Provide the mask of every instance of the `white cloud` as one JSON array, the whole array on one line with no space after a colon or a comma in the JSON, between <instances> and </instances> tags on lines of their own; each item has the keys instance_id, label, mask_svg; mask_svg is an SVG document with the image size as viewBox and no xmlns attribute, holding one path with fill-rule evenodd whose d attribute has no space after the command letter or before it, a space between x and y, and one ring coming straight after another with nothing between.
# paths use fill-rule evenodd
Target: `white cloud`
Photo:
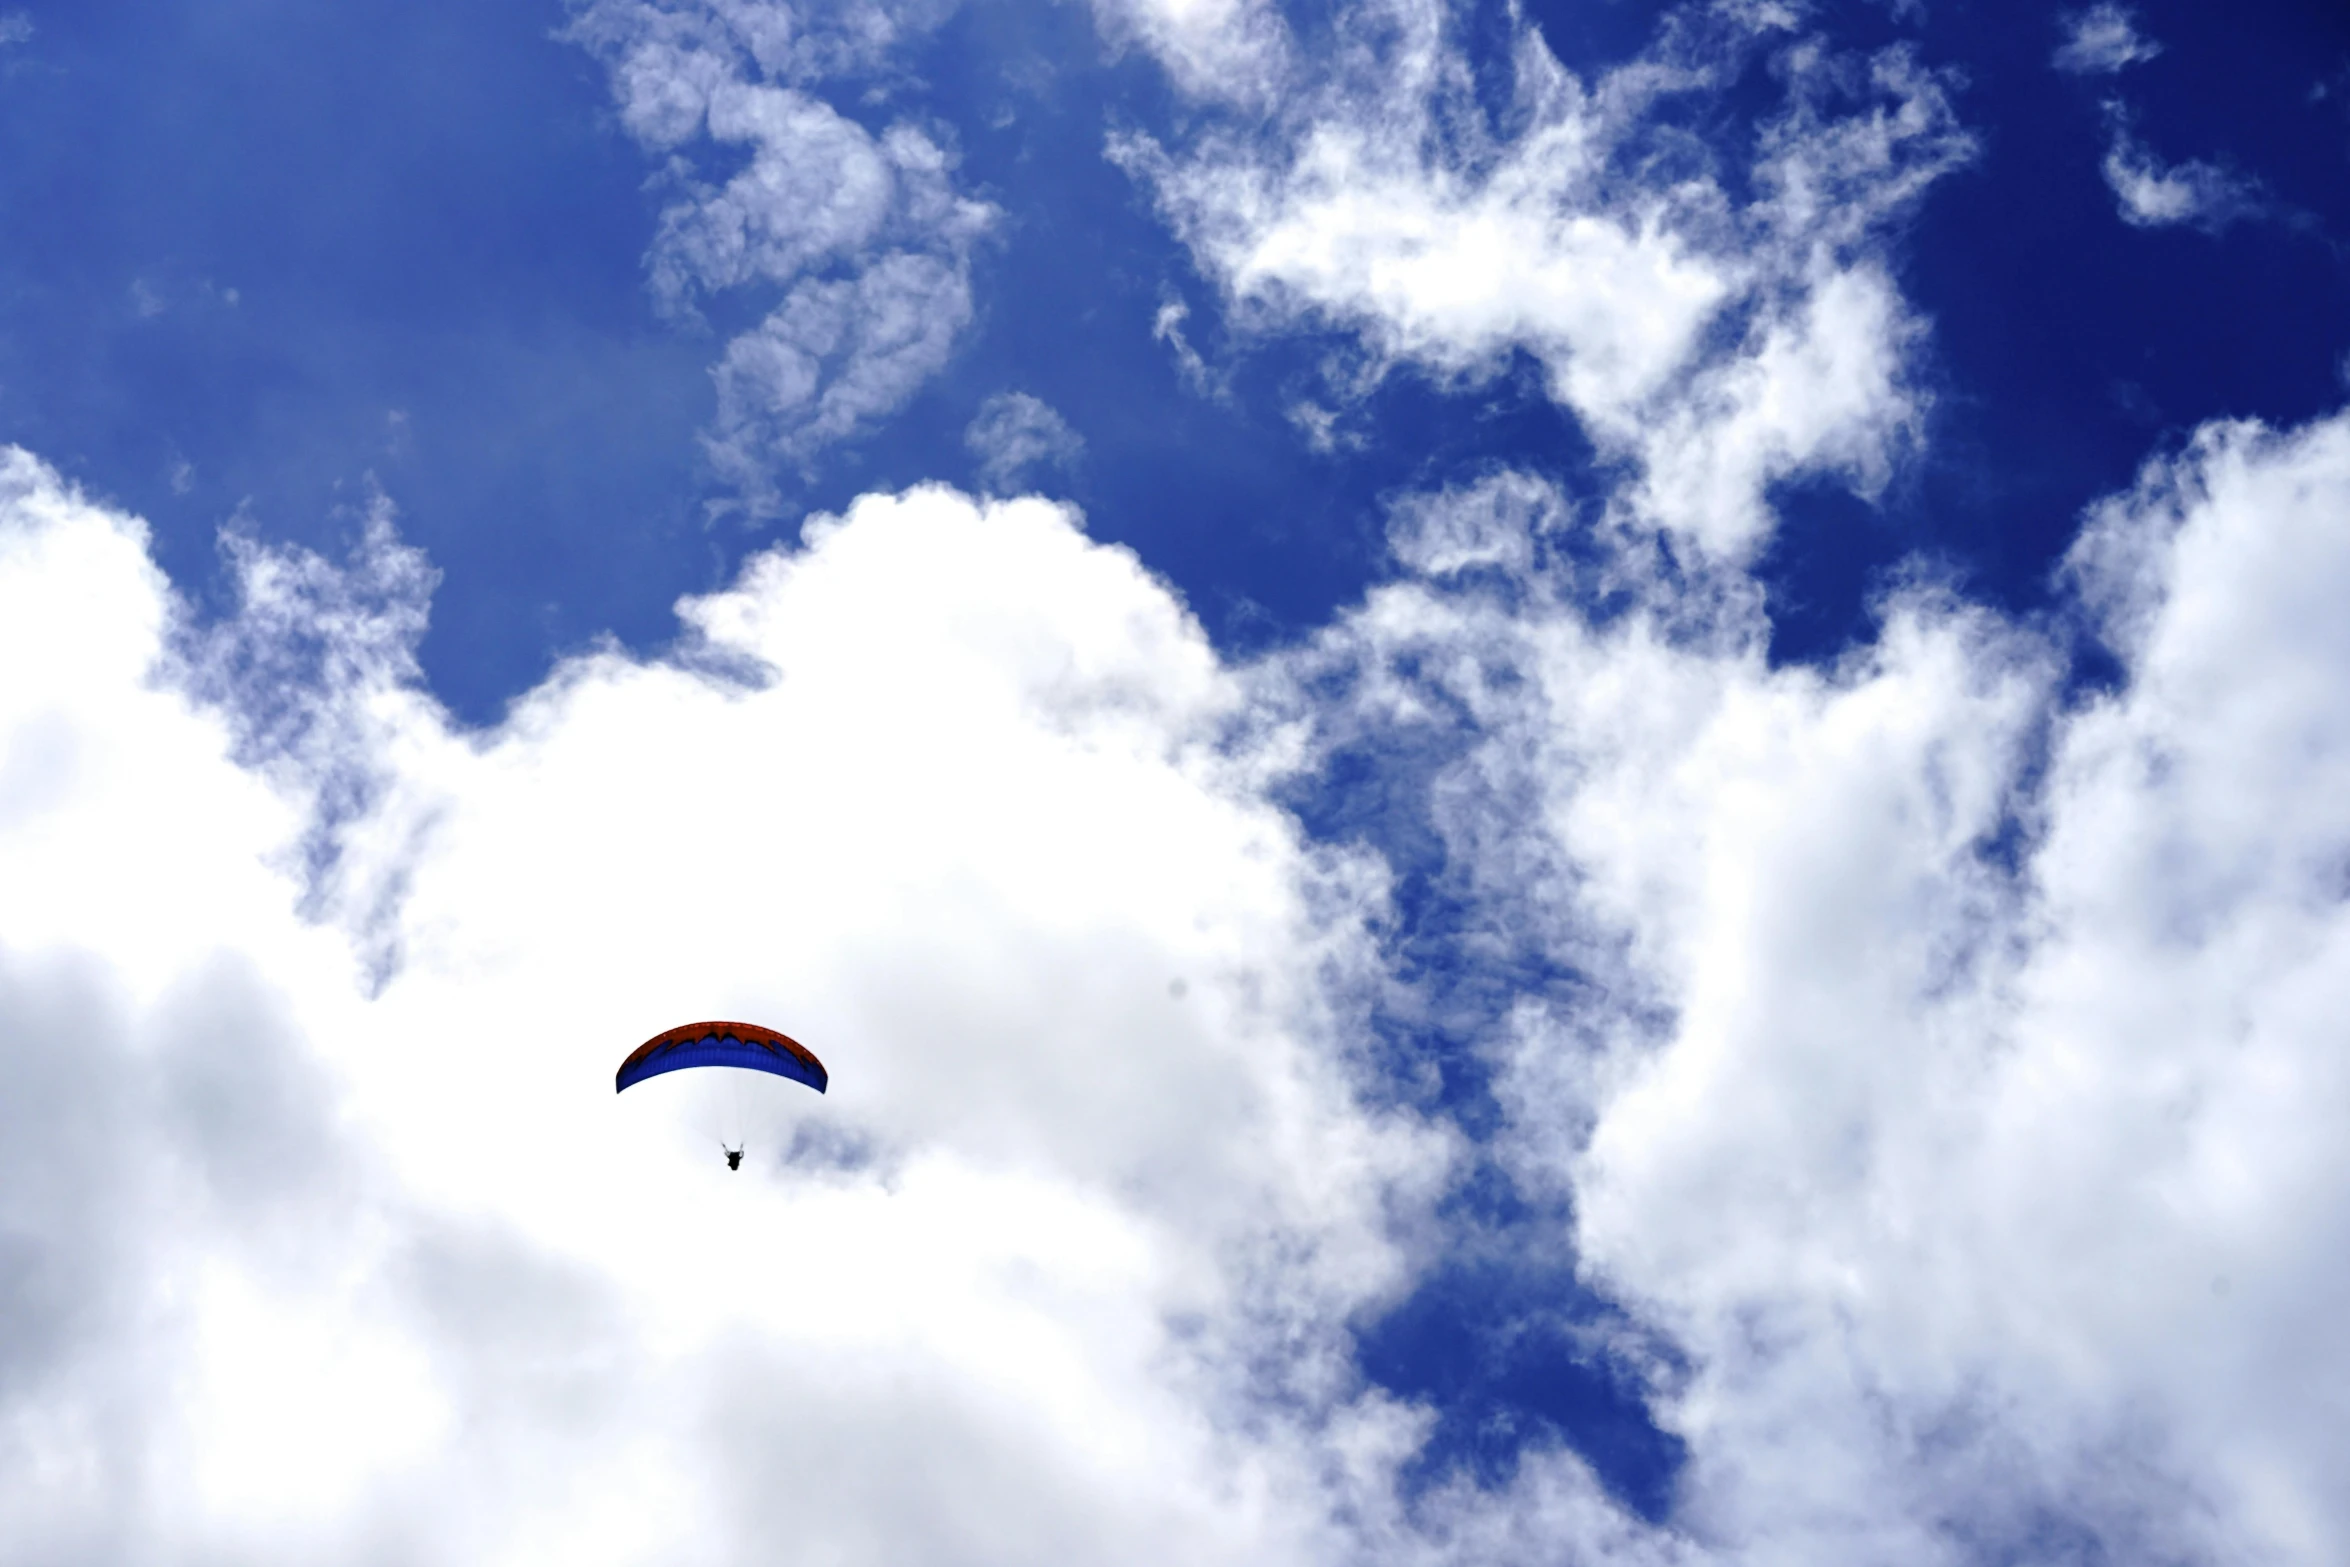
<instances>
[{"instance_id":1,"label":"white cloud","mask_svg":"<svg viewBox=\"0 0 2350 1567\"><path fill-rule=\"evenodd\" d=\"M27 43L35 36L36 28L29 14L21 11L0 14L0 48Z\"/></svg>"},{"instance_id":2,"label":"white cloud","mask_svg":"<svg viewBox=\"0 0 2350 1567\"><path fill-rule=\"evenodd\" d=\"M1055 410L1041 400L1021 392L1003 392L990 397L981 406L965 433L965 447L978 459L980 480L991 492L1008 492L1020 484L1025 474L1040 465L1068 470L1080 460L1086 443Z\"/></svg>"},{"instance_id":3,"label":"white cloud","mask_svg":"<svg viewBox=\"0 0 2350 1567\"><path fill-rule=\"evenodd\" d=\"M2074 74L2111 74L2160 55L2161 45L2138 34L2131 11L2122 6L2104 2L2081 12L2063 15L2059 22L2066 30L2065 40L2055 51L2050 62L2056 70Z\"/></svg>"},{"instance_id":4,"label":"white cloud","mask_svg":"<svg viewBox=\"0 0 2350 1567\"><path fill-rule=\"evenodd\" d=\"M1888 277L1871 265L1824 270L1816 286L1784 315L1755 327L1741 352L1691 378L1685 394L1666 405L1640 437L1643 480L1632 492L1636 512L1668 521L1717 556L1738 558L1771 533L1765 489L1776 478L1809 470L1839 472L1863 495L1873 495L1888 478L1893 456L1914 434L1921 416L1917 398L1902 384L1902 353L1920 331Z\"/></svg>"},{"instance_id":5,"label":"white cloud","mask_svg":"<svg viewBox=\"0 0 2350 1567\"><path fill-rule=\"evenodd\" d=\"M2211 163L2196 160L2166 164L2133 135L2126 114L2118 104L2108 104L2109 148L2101 169L2116 197L2121 218L2134 227L2185 225L2216 234L2237 220L2259 215L2263 205L2256 183Z\"/></svg>"},{"instance_id":6,"label":"white cloud","mask_svg":"<svg viewBox=\"0 0 2350 1567\"><path fill-rule=\"evenodd\" d=\"M632 132L660 146L674 145L691 137L710 91L744 75L805 86L834 80L887 76L893 51L942 25L957 9L956 0L751 0L568 0L570 38L614 62L616 87Z\"/></svg>"},{"instance_id":7,"label":"white cloud","mask_svg":"<svg viewBox=\"0 0 2350 1567\"><path fill-rule=\"evenodd\" d=\"M777 510L777 468L807 469L822 449L872 429L942 367L971 316L969 252L996 217L993 207L955 192L950 154L920 128L900 121L877 134L812 93L829 78L878 70L901 38L936 25L951 7L854 5L804 11L754 0L697 0L668 7L639 0L601 0L578 8L570 35L609 62L624 124L650 149L672 153L671 176L682 194L667 208L647 261L652 288L666 311L692 319L703 296L750 288L782 289L782 299L759 326L733 339L715 370L719 408L706 442L715 466L754 517ZM705 136L714 145L749 149L750 158L715 185L699 178L680 152Z\"/></svg>"},{"instance_id":8,"label":"white cloud","mask_svg":"<svg viewBox=\"0 0 2350 1567\"><path fill-rule=\"evenodd\" d=\"M1300 398L1285 410L1285 418L1303 434L1312 450L1327 455L1344 450L1359 450L1368 444L1368 436L1360 430L1349 427L1341 411L1326 407L1310 399Z\"/></svg>"},{"instance_id":9,"label":"white cloud","mask_svg":"<svg viewBox=\"0 0 2350 1567\"><path fill-rule=\"evenodd\" d=\"M1185 385L1197 395L1219 399L1227 394L1222 380L1212 372L1195 346L1189 340L1183 326L1190 316L1190 306L1178 297L1164 298L1153 320L1153 338L1168 346L1175 358L1178 371Z\"/></svg>"},{"instance_id":10,"label":"white cloud","mask_svg":"<svg viewBox=\"0 0 2350 1567\"><path fill-rule=\"evenodd\" d=\"M2350 640L2337 606L2350 591L2350 414L2288 434L2220 425L2092 514L2069 567L2081 611L2123 661L2116 690L2068 698L2056 646L1922 581L1889 597L1878 639L1833 670L1769 669L1748 601L1645 590L1630 610L1597 624L1545 546L1570 513L1542 483L1509 477L1426 501L1397 521L1398 555L1427 577L1387 586L1295 659L1299 689L1349 691L1343 709L1310 711L1328 745L1388 735L1389 766L1436 773L1424 796L1468 903L1464 954L1532 949L1575 978L1499 1002L1489 1035L1519 1175L1569 1206L1584 1274L1675 1346L1653 1375L1658 1416L1690 1444L1674 1526L1734 1562L1971 1563L2067 1552L2088 1558L2329 1564L2350 1547L2341 1312L2350 1295L2350 1156L2336 1131L2350 1107L2338 1020L2350 1002ZM1486 1500L1484 1527L1535 1505L1523 1494Z\"/></svg>"},{"instance_id":11,"label":"white cloud","mask_svg":"<svg viewBox=\"0 0 2350 1567\"><path fill-rule=\"evenodd\" d=\"M939 159L917 132L899 131L899 147L888 146L827 105L791 89L730 83L712 95L709 124L713 140L750 146L752 160L721 187L690 187L686 198L669 206L649 262L656 293L673 307L687 307L696 292L731 289L756 281L788 283L815 266L856 254L878 238L900 200L899 175L911 156L915 177L937 177Z\"/></svg>"},{"instance_id":12,"label":"white cloud","mask_svg":"<svg viewBox=\"0 0 2350 1567\"><path fill-rule=\"evenodd\" d=\"M718 391L717 421L705 444L717 469L738 483L760 510L770 465L779 456L804 463L825 445L851 436L900 407L946 363L973 310L967 273L956 260L900 250L874 257L851 279L801 280L759 326L731 341L714 374Z\"/></svg>"},{"instance_id":13,"label":"white cloud","mask_svg":"<svg viewBox=\"0 0 2350 1567\"><path fill-rule=\"evenodd\" d=\"M1352 1383L1342 1325L1401 1279L1387 1215L1416 1207L1442 1169L1443 1143L1355 1103L1349 1037L1370 961L1371 866L1307 847L1262 793L1284 762L1231 736L1240 689L1163 586L1042 501L981 508L943 489L869 499L685 612L693 632L674 663L595 653L568 663L493 733L459 736L406 683L424 567L380 529L348 572L245 545L246 618L208 637L186 632L138 528L11 452L0 483L0 1049L11 1090L1 1101L0 1561L241 1559L730 1562L790 1548L829 1561L1321 1561L1351 1550L1334 1487L1380 1492L1414 1422ZM829 1058L834 1092L753 1094L745 1171L719 1164L695 1073L612 1095L618 1054L678 1017L737 1013L791 1025ZM296 853L322 812L333 855Z\"/></svg>"},{"instance_id":14,"label":"white cloud","mask_svg":"<svg viewBox=\"0 0 2350 1567\"><path fill-rule=\"evenodd\" d=\"M1879 484L1921 415L1902 366L1918 332L1879 253L1889 223L1966 149L1937 84L1906 61L1785 53L1791 100L1739 185L1705 159L1627 165L1659 94L1707 84L1672 50L1586 89L1528 40L1515 120L1439 151L1454 57L1411 26L1264 145L1230 126L1174 153L1127 143L1244 322L1342 321L1382 360L1472 378L1523 351L1626 471L1620 489L1575 498L1517 473L1395 503L1388 537L1405 571L1307 645L1233 670L1133 555L1089 543L1067 509L926 490L867 499L698 601L671 656L572 658L491 733L459 735L415 685L431 572L377 502L350 563L231 541L244 605L225 628L191 628L126 520L12 451L0 471L0 1518L0 1560L743 1561L787 1550L833 1562L1967 1563L2051 1557L2330 1564L2350 1548L2342 1344L2350 799L2350 415L2289 434L2222 426L2091 515L2068 580L2124 670L2113 691L2067 696L2053 644L1924 581L1889 595L1881 635L1831 670L1771 669L1750 557L1776 480L1818 470ZM1406 776L1447 850L1472 962L1531 950L1569 980L1490 983L1501 1158L1586 1270L1666 1352L1627 1359L1691 1457L1663 1526L1628 1517L1564 1448L1534 1442L1498 1489L1445 1478L1406 1505L1395 1480L1425 1417L1360 1389L1346 1330L1404 1287L1452 1147L1356 1097L1369 999L1409 987L1380 968L1381 866L1304 840L1275 794L1341 743ZM674 301L767 286L781 303L725 353L713 453L742 471L865 429L942 363L970 310L964 202L927 137L865 130L809 95L826 71L872 68L894 12L816 53L780 7L629 8L615 89L637 135L668 148L729 125L750 163L679 200L653 259ZM731 1013L786 1023L828 1055L837 1089L728 1102L681 1076L613 1097L604 1076L627 1043L681 1016ZM727 1176L709 1122L741 1113L759 1154ZM1679 575L1655 569L1653 527L1697 547Z\"/></svg>"},{"instance_id":15,"label":"white cloud","mask_svg":"<svg viewBox=\"0 0 2350 1567\"><path fill-rule=\"evenodd\" d=\"M1240 324L1264 331L1312 322L1356 331L1377 371L1405 364L1446 379L1491 377L1521 352L1542 365L1552 397L1575 414L1606 455L1628 457L1651 476L1626 519L1665 528L1728 561L1745 557L1768 535L1767 488L1799 472L1841 472L1866 492L1881 479L1918 424L1919 402L1902 375L1904 351L1920 330L1882 277L1882 237L1928 183L1972 154L1939 81L1896 50L1865 63L1831 58L1809 43L1785 50L1789 108L1762 135L1747 205L1735 204L1705 149L1656 128L1671 99L1716 91L1724 78L1718 55L1754 48L1749 34L1720 40L1709 29L1776 37L1789 23L1778 11L1705 21L1678 14L1651 55L1587 85L1561 66L1532 28L1518 37L1512 100L1499 115L1484 109L1439 9L1400 2L1354 19L1338 64L1309 84L1291 83L1270 133L1258 122L1216 124L1173 150L1136 135L1114 140L1113 155L1145 182ZM1684 473L1691 451L1706 453L1706 475Z\"/></svg>"},{"instance_id":16,"label":"white cloud","mask_svg":"<svg viewBox=\"0 0 2350 1567\"><path fill-rule=\"evenodd\" d=\"M488 735L456 735L410 683L428 569L376 519L350 568L240 545L247 610L223 633L188 632L133 523L80 499L20 452L0 466L0 1054L0 1223L9 1287L0 1353L0 1561L249 1557L730 1561L791 1538L833 1560L1518 1561L1960 1563L2065 1546L2119 1557L2330 1564L2350 1541L2340 1399L2350 1081L2336 1047L2350 965L2350 648L2337 607L2350 588L2350 415L2286 435L2221 426L2094 513L2069 567L2079 602L2124 666L2114 691L2066 699L2051 644L1925 583L1894 594L1879 639L1833 670L1770 669L1750 596L1620 574L1631 607L1592 620L1564 496L1514 474L1396 507L1391 538L1408 569L1310 645L1233 672L1140 564L1039 500L982 507L943 489L869 499L696 602L674 659L575 658ZM1333 742L1368 740L1424 784L1481 942L1534 946L1575 980L1514 991L1489 1020L1510 1168L1563 1203L1585 1271L1671 1351L1648 1362L1656 1411L1691 1453L1666 1525L1628 1518L1565 1450L1536 1444L1497 1491L1447 1481L1406 1508L1394 1482L1420 1426L1352 1381L1344 1326L1404 1281L1390 1215L1425 1228L1441 1143L1354 1100L1351 1040L1376 989L1377 866L1306 845L1266 792ZM627 1042L692 1012L787 1021L829 1055L837 1092L752 1099L753 1166L720 1169L696 1082L603 1087Z\"/></svg>"},{"instance_id":17,"label":"white cloud","mask_svg":"<svg viewBox=\"0 0 2350 1567\"><path fill-rule=\"evenodd\" d=\"M1512 573L1526 573L1534 567L1536 542L1559 531L1569 518L1568 508L1552 486L1523 474L1503 473L1461 490L1403 497L1396 505L1387 530L1391 552L1411 571L1434 579L1480 568L1501 568Z\"/></svg>"},{"instance_id":18,"label":"white cloud","mask_svg":"<svg viewBox=\"0 0 2350 1567\"><path fill-rule=\"evenodd\" d=\"M1271 98L1294 67L1292 38L1278 8L1266 0L1092 0L1097 28L1116 46L1140 45L1162 64L1179 90L1196 99L1260 106Z\"/></svg>"}]
</instances>

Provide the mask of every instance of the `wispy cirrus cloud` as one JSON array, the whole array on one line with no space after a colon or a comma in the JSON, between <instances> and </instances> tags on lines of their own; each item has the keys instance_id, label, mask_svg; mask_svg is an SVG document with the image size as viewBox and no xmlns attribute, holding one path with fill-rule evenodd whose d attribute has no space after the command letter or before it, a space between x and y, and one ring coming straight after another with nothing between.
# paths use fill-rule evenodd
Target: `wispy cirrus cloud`
<instances>
[{"instance_id":1,"label":"wispy cirrus cloud","mask_svg":"<svg viewBox=\"0 0 2350 1567\"><path fill-rule=\"evenodd\" d=\"M1647 481L1626 492L1624 514L1727 560L1750 554L1769 533L1768 487L1802 471L1838 472L1866 492L1880 483L1917 426L1922 403L1902 367L1919 329L1890 284L1877 248L1926 186L1973 153L1940 80L1899 50L1865 61L1835 59L1785 34L1786 18L1767 8L1745 17L1675 13L1648 55L1589 84L1563 68L1534 28L1518 32L1507 109L1491 113L1478 98L1443 7L1398 2L1343 22L1334 64L1287 89L1284 109L1265 120L1209 125L1177 146L1133 135L1113 139L1112 154L1148 186L1239 324L1267 332L1310 322L1356 331L1372 372L1405 365L1442 378L1483 378L1522 352L1542 365L1550 392L1608 453L1632 460ZM1761 47L1782 47L1789 100L1736 183L1751 195L1735 201L1711 150L1660 129L1672 105L1715 92Z\"/></svg>"},{"instance_id":2,"label":"wispy cirrus cloud","mask_svg":"<svg viewBox=\"0 0 2350 1567\"><path fill-rule=\"evenodd\" d=\"M2135 227L2187 226L2215 235L2236 222L2264 215L2266 204L2257 182L2220 165L2200 160L2165 162L2135 135L2127 110L2119 102L2106 104L2109 147L2100 167L2124 221Z\"/></svg>"},{"instance_id":3,"label":"wispy cirrus cloud","mask_svg":"<svg viewBox=\"0 0 2350 1567\"><path fill-rule=\"evenodd\" d=\"M2051 65L2059 71L2082 75L2111 74L2156 57L2162 52L2160 44L2137 33L2134 15L2127 7L2106 3L2059 18L2066 37L2051 56Z\"/></svg>"},{"instance_id":4,"label":"wispy cirrus cloud","mask_svg":"<svg viewBox=\"0 0 2350 1567\"><path fill-rule=\"evenodd\" d=\"M994 209L955 190L950 153L910 121L873 131L817 96L825 82L879 72L903 37L937 25L951 5L814 7L727 0L661 5L645 0L595 0L578 6L570 35L608 62L624 123L649 149L670 155L669 180L679 194L665 210L647 262L653 292L666 311L691 320L708 296L757 289L779 297L758 326L732 339L714 370L718 410L704 445L735 506L759 519L779 507L778 471L807 471L825 449L873 429L943 367L973 315L969 256L995 219ZM703 179L688 153L703 144L748 150L750 160L717 182Z\"/></svg>"},{"instance_id":5,"label":"wispy cirrus cloud","mask_svg":"<svg viewBox=\"0 0 2350 1567\"><path fill-rule=\"evenodd\" d=\"M1038 398L1021 392L1002 392L984 401L965 433L965 445L978 463L981 483L997 493L1010 490L1039 468L1071 469L1081 460L1086 443L1058 412Z\"/></svg>"}]
</instances>

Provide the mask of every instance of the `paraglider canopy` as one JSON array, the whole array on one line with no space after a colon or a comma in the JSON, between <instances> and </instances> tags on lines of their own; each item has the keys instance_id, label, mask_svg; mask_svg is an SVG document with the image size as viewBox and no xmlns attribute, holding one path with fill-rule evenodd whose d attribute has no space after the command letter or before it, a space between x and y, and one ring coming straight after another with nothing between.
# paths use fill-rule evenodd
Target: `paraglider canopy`
<instances>
[{"instance_id":1,"label":"paraglider canopy","mask_svg":"<svg viewBox=\"0 0 2350 1567\"><path fill-rule=\"evenodd\" d=\"M821 1093L826 1091L829 1073L812 1052L783 1033L756 1025L730 1021L707 1021L682 1025L658 1034L638 1047L621 1063L616 1075L616 1093L653 1076L690 1067L723 1066L762 1071L801 1082Z\"/></svg>"}]
</instances>

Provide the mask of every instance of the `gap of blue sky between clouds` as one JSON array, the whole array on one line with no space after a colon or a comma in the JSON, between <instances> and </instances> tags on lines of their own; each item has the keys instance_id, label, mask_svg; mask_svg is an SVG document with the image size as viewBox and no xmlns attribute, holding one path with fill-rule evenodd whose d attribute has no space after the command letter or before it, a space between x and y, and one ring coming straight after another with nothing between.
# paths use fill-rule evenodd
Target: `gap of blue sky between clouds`
<instances>
[{"instance_id":1,"label":"gap of blue sky between clouds","mask_svg":"<svg viewBox=\"0 0 2350 1567\"><path fill-rule=\"evenodd\" d=\"M1276 166L1316 124L1361 144L1379 116L1313 97L1345 32L1251 8L1189 12L1098 11L1111 62L1077 7L831 10L779 31L758 7L587 8L568 42L524 14L343 7L336 26L266 30L243 12L160 10L135 26L101 5L36 19L8 46L10 164L0 195L16 232L0 406L19 438L153 520L165 565L206 604L230 591L212 544L223 520L337 553L364 528L371 470L446 577L420 657L437 690L471 721L490 721L558 655L607 634L657 647L677 594L718 586L758 541L697 521L780 485L797 506L838 510L866 489L979 474L965 434L990 397L1032 395L1070 423L1093 460L1039 471L1181 586L1222 646L1297 636L1378 578L1380 499L1486 463L1538 463L1586 498L1610 490L1573 408L1552 399L1563 321L1538 312L1519 335L1463 326L1457 354L1396 361L1389 330L1364 349L1334 296L1259 332L1265 290L1301 279L1196 271L1103 150L1105 134L1198 153L1259 129ZM1903 363L1921 433L1858 506L1841 455L1778 482L1763 575L1780 658L1824 659L1867 629L1871 586L1922 550L2011 612L2038 608L2079 507L2124 482L2148 448L2219 414L2297 423L2331 406L2346 297L2322 234L2338 220L2340 111L2323 25L2288 8L2227 28L2192 7L2089 8L2018 28L1944 8L1868 8L1790 32L1655 19L1630 7L1529 13L1580 81L1638 99L1632 120L1597 121L1625 195L1645 179L1715 181L1753 224L1752 179L1786 167L1755 140L1796 102L1861 115L1859 62L1898 42L1944 93L1969 151L1879 237L1918 338ZM1475 12L1453 31L1460 73L1376 88L1398 115L1485 128L1454 151L1486 146L1584 212L1566 163L1520 135L1515 33L1500 13ZM624 119L602 68L645 40L701 46L740 104L799 103L781 116L734 108L675 146L655 118ZM1199 84L1211 58L1249 82L1278 65L1297 112L1268 123ZM2182 218L2150 247L2123 224L2109 169L2152 215ZM747 492L719 470L779 441L793 447ZM758 216L760 192L831 215L806 226ZM1789 78L1785 69L1816 38L1833 70ZM783 145L813 187L772 180ZM1719 321L1769 302L1739 285ZM949 166L904 163L921 141Z\"/></svg>"}]
</instances>

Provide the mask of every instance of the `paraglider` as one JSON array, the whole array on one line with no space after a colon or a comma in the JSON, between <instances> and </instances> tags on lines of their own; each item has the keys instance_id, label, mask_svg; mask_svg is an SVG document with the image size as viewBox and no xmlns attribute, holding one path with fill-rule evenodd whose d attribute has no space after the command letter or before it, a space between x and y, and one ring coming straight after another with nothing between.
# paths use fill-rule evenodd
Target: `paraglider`
<instances>
[{"instance_id":1,"label":"paraglider","mask_svg":"<svg viewBox=\"0 0 2350 1567\"><path fill-rule=\"evenodd\" d=\"M652 1077L689 1067L729 1067L780 1075L825 1093L829 1074L817 1057L803 1045L776 1030L734 1021L705 1021L674 1027L644 1042L626 1057L616 1072L616 1093ZM739 1169L744 1149L722 1145L730 1171Z\"/></svg>"}]
</instances>

